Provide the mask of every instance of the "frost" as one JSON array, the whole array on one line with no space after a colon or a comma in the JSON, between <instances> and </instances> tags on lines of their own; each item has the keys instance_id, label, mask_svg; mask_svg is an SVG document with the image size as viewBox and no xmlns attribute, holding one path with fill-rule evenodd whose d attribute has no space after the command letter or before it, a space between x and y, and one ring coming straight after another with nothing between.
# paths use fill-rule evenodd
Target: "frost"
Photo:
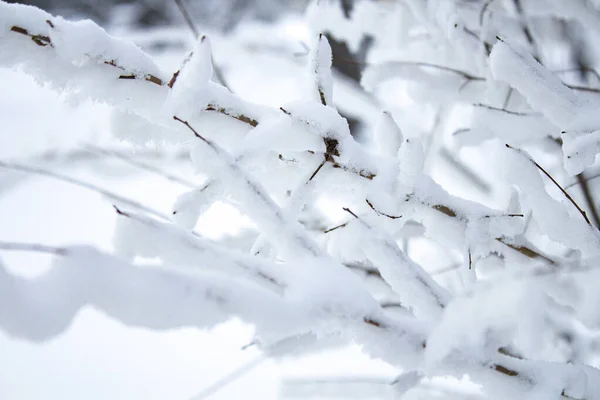
<instances>
[{"instance_id":1,"label":"frost","mask_svg":"<svg viewBox=\"0 0 600 400\"><path fill-rule=\"evenodd\" d=\"M397 369L397 379L388 381L389 396L411 395L437 379L452 376L470 381L488 398L599 398L598 358L600 317L594 307L600 237L597 228L597 190L592 169L599 147L595 73L562 70L554 64L592 61L579 57L569 35L596 32L597 11L584 1L470 2L408 0L403 2L362 2L346 17L337 4L314 1L306 16L321 28L331 18L331 35L364 52L362 84L341 79L326 35L311 36L303 89L308 96L250 96L264 105L248 101L248 89L264 90L277 84L246 80L238 95L213 80L212 50L208 38L201 35L177 69L164 73L142 49L112 36L90 21L70 22L33 7L0 3L0 66L21 69L42 84L74 100L89 99L111 106L111 131L116 138L165 150L175 143L180 151L173 167L150 155L143 163L117 156L147 174L173 177L162 166L201 174L202 185L188 180L155 210L153 198L145 197L152 207L53 169L52 157L44 156L19 163L0 160L5 178L21 180L24 174L53 179L97 193L116 217L111 254L86 246L52 246L39 243L0 242L0 250L40 252L54 256L52 268L36 278L25 278L0 267L0 329L13 337L36 341L50 340L65 331L80 308L93 307L124 324L158 330L192 327L206 329L235 316L255 326L254 343L264 356L282 360L350 343ZM245 69L240 53L248 52L253 62L262 57L300 77L304 64L282 53L296 47L277 35L256 39L238 38L253 29L245 28L215 38L215 54L222 50L226 71ZM245 231L212 241L193 229L211 206L224 203L249 222ZM360 45L365 32L374 37L368 51ZM568 190L575 184L581 185L581 194Z\"/></svg>"}]
</instances>

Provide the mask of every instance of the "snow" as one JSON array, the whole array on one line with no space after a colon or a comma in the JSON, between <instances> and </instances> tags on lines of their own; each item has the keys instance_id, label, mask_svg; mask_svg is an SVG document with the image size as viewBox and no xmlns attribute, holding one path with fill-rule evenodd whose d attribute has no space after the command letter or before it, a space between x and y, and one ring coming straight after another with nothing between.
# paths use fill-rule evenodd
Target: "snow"
<instances>
[{"instance_id":1,"label":"snow","mask_svg":"<svg viewBox=\"0 0 600 400\"><path fill-rule=\"evenodd\" d=\"M572 90L568 88L554 75L536 61L531 54L516 45L511 45L502 38L495 46L490 58L491 62L491 68L494 78L508 83L526 97L531 107L541 112L552 122L563 130L572 129L586 129L590 121L586 121L588 111L592 106L589 102L575 94Z\"/></svg>"},{"instance_id":2,"label":"snow","mask_svg":"<svg viewBox=\"0 0 600 400\"><path fill-rule=\"evenodd\" d=\"M193 228L196 224L200 216L216 201L222 197L222 190L218 182L213 180L206 183L199 188L193 189L184 193L179 196L173 206L171 221L177 225L186 228Z\"/></svg>"},{"instance_id":3,"label":"snow","mask_svg":"<svg viewBox=\"0 0 600 400\"><path fill-rule=\"evenodd\" d=\"M573 211L572 203L569 208L563 207L562 203L567 201L564 197L560 200L553 199L546 191L540 173L530 160L530 156L523 152L507 149L498 154L504 153L499 161L502 162L500 169L504 172L504 179L519 188L520 202L524 208L532 211L533 218L549 238L581 251L584 257L589 257L597 255L600 248L600 238L594 228L586 223L582 216L578 214L577 210Z\"/></svg>"},{"instance_id":4,"label":"snow","mask_svg":"<svg viewBox=\"0 0 600 400\"><path fill-rule=\"evenodd\" d=\"M377 365L382 374L366 388L349 385L345 391L357 396L372 390L389 397L428 398L440 377L468 390L445 398L598 398L597 340L598 316L593 304L600 234L536 165L537 161L562 181L594 164L597 144L596 101L575 91L523 49L523 40L503 39L503 32L520 39L528 19L494 4L501 17L480 20L472 8L433 0L395 5L361 4L347 21L332 5L310 4L307 19L318 25L329 15L336 21L333 35L347 36L352 48L365 31L378 38L362 87L344 83L348 100L334 96L331 49L324 35L302 31L314 39L307 59L308 83L292 95L268 95L288 86L266 81L249 82L235 50L223 66L210 47L240 50L249 43L267 54L263 76L284 65L299 82L303 66L288 53L295 48L285 37L248 38L235 48L236 32L224 37L210 32L190 44L190 54L162 54L170 60L163 65L135 45L110 35L90 21L70 22L32 7L0 4L0 64L33 75L45 88L28 88L16 98L19 109L37 110L54 125L41 127L0 107L9 127L16 131L65 129L64 143L52 143L58 159L49 157L46 146L7 149L0 163L2 182L0 245L0 341L18 361L0 365L15 382L0 386L0 395L32 397L42 392L70 396L76 391L56 387L53 379L27 367L44 350L87 348L77 367L99 357L90 342L135 362L129 370L107 358L100 367L59 370L60 380L81 381L94 397L275 397L273 380L285 374L274 365L299 367L305 357L319 360L311 373L340 362L354 374ZM67 98L72 106L81 100L81 112L111 128L112 139L89 129L81 138L71 132L84 123L62 126ZM89 376L112 369L132 382L98 390ZM245 84L241 93L212 81L213 63ZM338 107L360 117L369 139L359 143ZM214 335L230 332L233 350L211 353ZM162 356L178 338L184 338L190 353ZM405 23L387 43L381 28L399 20ZM145 345L130 350L122 335L134 342L145 335L157 335ZM336 352L343 349L365 363L360 369ZM59 356L53 353L39 364L51 373ZM159 369L145 385L146 357ZM491 34L497 31L501 38L487 58ZM113 329L118 339L101 341L102 332ZM12 89L24 81L21 74L14 82L1 78ZM437 163L440 153L455 163ZM571 16L584 21L578 5ZM163 356L173 371L160 369ZM214 360L229 367L211 370ZM348 29L359 20L363 25L355 31ZM497 23L509 19L505 32ZM299 392L282 390L282 398ZM53 122L51 110L61 110ZM250 89L263 93L245 96Z\"/></svg>"},{"instance_id":5,"label":"snow","mask_svg":"<svg viewBox=\"0 0 600 400\"><path fill-rule=\"evenodd\" d=\"M312 99L320 102L324 105L333 105L333 81L331 69L332 61L332 51L328 41L324 35L320 34L309 57L309 78L313 83L306 86L311 87Z\"/></svg>"},{"instance_id":6,"label":"snow","mask_svg":"<svg viewBox=\"0 0 600 400\"><path fill-rule=\"evenodd\" d=\"M392 115L388 112L384 111L381 115L374 130L374 134L379 153L391 157L396 157L397 155L403 140L402 132L395 122Z\"/></svg>"}]
</instances>

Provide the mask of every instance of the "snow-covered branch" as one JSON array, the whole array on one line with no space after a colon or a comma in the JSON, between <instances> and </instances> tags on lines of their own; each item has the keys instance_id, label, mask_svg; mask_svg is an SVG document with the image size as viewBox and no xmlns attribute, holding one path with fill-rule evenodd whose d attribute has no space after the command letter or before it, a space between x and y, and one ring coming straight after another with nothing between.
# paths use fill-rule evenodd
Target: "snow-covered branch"
<instances>
[{"instance_id":1,"label":"snow-covered branch","mask_svg":"<svg viewBox=\"0 0 600 400\"><path fill-rule=\"evenodd\" d=\"M108 104L113 108L113 133L122 138L160 139L189 146L192 167L207 178L201 186L144 163L132 164L186 187L168 212L161 212L100 187L42 167L0 160L0 169L54 178L100 193L113 204L117 215L113 256L85 246L52 246L12 242L0 243L0 251L32 251L52 254L52 269L35 279L25 279L0 268L0 328L11 335L40 342L62 333L82 307L91 306L124 323L159 330L188 326L206 329L235 315L256 327L256 340L270 356L301 350L328 340L359 343L367 353L405 371L406 391L425 376L468 375L489 397L599 399L597 313L584 306L600 248L600 236L584 209L560 182L594 164L599 145L596 88L568 82L568 73L555 74L545 44L549 39L537 26L541 18L554 27L559 2L550 0L544 13L522 2L467 2L426 0L393 3L363 2L361 10L338 28L364 17L360 30L331 28L351 44L357 32L373 34L376 45L361 82L388 110L378 110L378 120L365 122L370 142L362 143L336 106L334 90L335 47L323 33L316 36L307 58L305 97L277 107L252 104L212 80L213 68L210 38L201 34L177 71L165 73L138 47L111 36L91 21L70 22L33 7L0 3L0 66L18 67L49 87ZM245 246L208 241L193 230L199 218L216 202L227 202L253 222ZM450 173L440 159L487 190L477 192L441 184ZM580 1L566 15L592 30L595 13L583 14ZM402 17L396 40L378 26ZM317 2L310 7L307 18L321 5L331 19L344 18ZM140 257L158 259L160 266L137 265ZM587 207L596 208L594 193L587 187ZM581 272L579 277L562 273L567 270ZM489 171L475 170L477 165L489 166ZM91 149L108 157L112 153Z\"/></svg>"}]
</instances>

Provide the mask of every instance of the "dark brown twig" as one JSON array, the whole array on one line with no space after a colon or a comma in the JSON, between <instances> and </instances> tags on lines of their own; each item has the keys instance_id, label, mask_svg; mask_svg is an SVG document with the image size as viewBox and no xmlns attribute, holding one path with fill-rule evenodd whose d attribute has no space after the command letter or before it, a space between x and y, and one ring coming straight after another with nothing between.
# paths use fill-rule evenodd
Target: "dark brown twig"
<instances>
[{"instance_id":1,"label":"dark brown twig","mask_svg":"<svg viewBox=\"0 0 600 400\"><path fill-rule=\"evenodd\" d=\"M185 125L188 129L192 131L196 137L200 139L206 143L209 144L209 141L199 134L188 122L181 119L176 116L173 116L173 119L178 121Z\"/></svg>"},{"instance_id":2,"label":"dark brown twig","mask_svg":"<svg viewBox=\"0 0 600 400\"><path fill-rule=\"evenodd\" d=\"M492 218L509 217L524 217L524 215L522 214L505 214L501 215L485 215L480 218Z\"/></svg>"},{"instance_id":3,"label":"dark brown twig","mask_svg":"<svg viewBox=\"0 0 600 400\"><path fill-rule=\"evenodd\" d=\"M348 225L349 222L347 222L342 224L341 224L334 227L328 229L323 232L326 234L336 230L344 227Z\"/></svg>"},{"instance_id":4,"label":"dark brown twig","mask_svg":"<svg viewBox=\"0 0 600 400\"><path fill-rule=\"evenodd\" d=\"M49 37L45 35L37 34L32 34L28 32L28 30L21 27L16 26L12 26L10 30L13 32L21 34L27 36L37 45L43 47L47 46L54 47L54 46Z\"/></svg>"},{"instance_id":5,"label":"dark brown twig","mask_svg":"<svg viewBox=\"0 0 600 400\"><path fill-rule=\"evenodd\" d=\"M593 196L589 187L588 182L585 178L583 173L577 174L577 179L579 183L590 212L595 223L596 227L600 227L600 216L597 209Z\"/></svg>"},{"instance_id":6,"label":"dark brown twig","mask_svg":"<svg viewBox=\"0 0 600 400\"><path fill-rule=\"evenodd\" d=\"M214 111L219 113L233 118L250 125L250 126L254 127L258 126L259 122L252 118L246 116L242 114L238 114L232 113L228 110L222 107L217 106L213 104L210 104L203 110L208 111Z\"/></svg>"},{"instance_id":7,"label":"dark brown twig","mask_svg":"<svg viewBox=\"0 0 600 400\"><path fill-rule=\"evenodd\" d=\"M313 179L318 173L325 164L326 162L326 160L320 163L320 164L315 170L310 177L308 181L312 181Z\"/></svg>"},{"instance_id":8,"label":"dark brown twig","mask_svg":"<svg viewBox=\"0 0 600 400\"><path fill-rule=\"evenodd\" d=\"M472 105L475 107L488 109L488 110L500 112L518 116L533 116L540 115L542 114L532 113L528 113L512 111L503 108L499 108L479 103Z\"/></svg>"},{"instance_id":9,"label":"dark brown twig","mask_svg":"<svg viewBox=\"0 0 600 400\"><path fill-rule=\"evenodd\" d=\"M367 199L366 198L366 202L373 211L379 215L381 215L387 217L391 219L398 219L403 217L401 216L395 216L384 213L376 209L371 202Z\"/></svg>"},{"instance_id":10,"label":"dark brown twig","mask_svg":"<svg viewBox=\"0 0 600 400\"><path fill-rule=\"evenodd\" d=\"M41 47L49 46L53 48L55 47L49 36L38 34L32 34L28 32L28 30L18 26L12 26L10 30L13 32L21 34L30 37L32 41ZM164 85L161 79L151 74L138 74L132 73L130 74L123 74L118 77L118 79L129 80L142 79L160 86ZM103 64L118 68L118 69L122 70L126 69L116 64L115 60L106 60ZM46 20L46 23L52 28L54 28L54 24L50 20Z\"/></svg>"},{"instance_id":11,"label":"dark brown twig","mask_svg":"<svg viewBox=\"0 0 600 400\"><path fill-rule=\"evenodd\" d=\"M359 219L359 217L352 211L348 208L344 207L343 210L347 212L353 216L354 218Z\"/></svg>"},{"instance_id":12,"label":"dark brown twig","mask_svg":"<svg viewBox=\"0 0 600 400\"><path fill-rule=\"evenodd\" d=\"M531 162L551 180L561 191L567 198L577 209L581 214L587 223L592 226L591 222L587 216L586 212L581 208L564 188L539 164L529 156L524 154L522 150L511 146L508 144L506 144L506 147L515 151L525 157Z\"/></svg>"},{"instance_id":13,"label":"dark brown twig","mask_svg":"<svg viewBox=\"0 0 600 400\"><path fill-rule=\"evenodd\" d=\"M600 94L600 89L574 85L565 84L565 86L566 86L572 90Z\"/></svg>"},{"instance_id":14,"label":"dark brown twig","mask_svg":"<svg viewBox=\"0 0 600 400\"><path fill-rule=\"evenodd\" d=\"M497 241L529 258L534 259L541 259L547 262L551 265L556 265L557 262L535 250L533 250L531 246L529 247L521 246L509 243L503 238L496 238L496 242Z\"/></svg>"},{"instance_id":15,"label":"dark brown twig","mask_svg":"<svg viewBox=\"0 0 600 400\"><path fill-rule=\"evenodd\" d=\"M473 269L472 268L472 254L470 249L468 249L468 256L469 270Z\"/></svg>"}]
</instances>

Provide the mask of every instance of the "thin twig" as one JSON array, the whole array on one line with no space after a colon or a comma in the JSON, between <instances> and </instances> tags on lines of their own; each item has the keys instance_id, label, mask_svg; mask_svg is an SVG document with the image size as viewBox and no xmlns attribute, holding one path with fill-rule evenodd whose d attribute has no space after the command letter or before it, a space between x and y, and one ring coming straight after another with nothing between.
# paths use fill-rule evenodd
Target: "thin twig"
<instances>
[{"instance_id":1,"label":"thin twig","mask_svg":"<svg viewBox=\"0 0 600 400\"><path fill-rule=\"evenodd\" d=\"M565 86L566 86L571 89L577 91L581 91L593 93L600 94L600 89L574 85L565 84Z\"/></svg>"},{"instance_id":2,"label":"thin twig","mask_svg":"<svg viewBox=\"0 0 600 400\"><path fill-rule=\"evenodd\" d=\"M585 67L572 68L557 70L553 70L552 72L556 74L574 72L592 73L597 79L599 82L600 80L600 74L593 68L583 66Z\"/></svg>"},{"instance_id":3,"label":"thin twig","mask_svg":"<svg viewBox=\"0 0 600 400\"><path fill-rule=\"evenodd\" d=\"M589 177L585 177L583 181L588 182L595 179L600 177L600 173L598 173ZM582 184L581 183L578 178L576 181L566 186L565 185L565 190L569 189L574 186Z\"/></svg>"},{"instance_id":4,"label":"thin twig","mask_svg":"<svg viewBox=\"0 0 600 400\"><path fill-rule=\"evenodd\" d=\"M503 105L503 109L506 110L507 110L514 90L512 87L509 87Z\"/></svg>"},{"instance_id":5,"label":"thin twig","mask_svg":"<svg viewBox=\"0 0 600 400\"><path fill-rule=\"evenodd\" d=\"M419 67L436 69L442 71L456 74L461 76L469 81L486 81L486 78L473 75L464 71L454 68L436 64L424 62L400 61L392 61L391 64L409 66L414 66ZM343 61L349 63L357 64L363 66L373 65L367 62L362 62L354 60L340 59Z\"/></svg>"},{"instance_id":6,"label":"thin twig","mask_svg":"<svg viewBox=\"0 0 600 400\"><path fill-rule=\"evenodd\" d=\"M531 162L551 180L561 191L567 198L577 209L581 214L587 223L591 226L593 225L587 216L586 212L581 208L564 188L539 164L529 156L524 154L522 150L511 146L508 144L506 144L506 147L515 151L525 157Z\"/></svg>"},{"instance_id":7,"label":"thin twig","mask_svg":"<svg viewBox=\"0 0 600 400\"><path fill-rule=\"evenodd\" d=\"M535 113L528 113L512 111L508 110L504 108L499 108L479 103L472 105L475 107L484 108L492 111L496 111L505 113L518 116L534 116L539 115L541 114Z\"/></svg>"},{"instance_id":8,"label":"thin twig","mask_svg":"<svg viewBox=\"0 0 600 400\"><path fill-rule=\"evenodd\" d=\"M348 208L344 207L343 210L347 212L357 219L359 219L359 217L352 211Z\"/></svg>"},{"instance_id":9,"label":"thin twig","mask_svg":"<svg viewBox=\"0 0 600 400\"><path fill-rule=\"evenodd\" d=\"M190 14L182 0L174 0L177 6L180 11L186 22L186 23L196 39L198 38L200 34ZM219 83L230 91L232 90L227 83L222 72L221 68L215 63L213 58L212 62L214 75ZM180 71L177 71L174 75L171 81L174 83ZM172 87L172 84L169 85Z\"/></svg>"},{"instance_id":10,"label":"thin twig","mask_svg":"<svg viewBox=\"0 0 600 400\"><path fill-rule=\"evenodd\" d=\"M173 119L178 121L185 125L188 129L192 131L195 136L203 141L208 144L209 144L209 141L206 139L195 130L188 122L189 121L185 121L176 116L173 116Z\"/></svg>"},{"instance_id":11,"label":"thin twig","mask_svg":"<svg viewBox=\"0 0 600 400\"><path fill-rule=\"evenodd\" d=\"M403 217L401 216L395 216L384 213L376 209L371 202L367 199L366 198L366 202L373 211L379 215L381 215L387 217L391 219L398 219Z\"/></svg>"},{"instance_id":12,"label":"thin twig","mask_svg":"<svg viewBox=\"0 0 600 400\"><path fill-rule=\"evenodd\" d=\"M313 179L318 173L325 164L328 161L326 160L325 160L320 163L320 164L315 170L310 177L308 181L312 181Z\"/></svg>"},{"instance_id":13,"label":"thin twig","mask_svg":"<svg viewBox=\"0 0 600 400\"><path fill-rule=\"evenodd\" d=\"M135 201L121 196L99 187L87 182L81 181L77 179L54 172L30 166L13 163L9 163L0 161L0 168L53 178L67 183L91 190L104 196L118 203L121 203L140 210L165 220L169 220L169 218L161 213L153 209Z\"/></svg>"},{"instance_id":14,"label":"thin twig","mask_svg":"<svg viewBox=\"0 0 600 400\"><path fill-rule=\"evenodd\" d=\"M462 264L455 264L448 267L442 268L438 270L430 272L430 275L433 276L439 275L456 270L460 268Z\"/></svg>"},{"instance_id":15,"label":"thin twig","mask_svg":"<svg viewBox=\"0 0 600 400\"><path fill-rule=\"evenodd\" d=\"M189 188L193 188L198 187L194 183L157 168L150 164L135 160L120 153L115 151L112 151L89 145L85 145L83 149L93 154L99 154L116 158L130 165L159 175L170 181L178 183Z\"/></svg>"},{"instance_id":16,"label":"thin twig","mask_svg":"<svg viewBox=\"0 0 600 400\"><path fill-rule=\"evenodd\" d=\"M488 8L495 0L488 0L484 5L481 10L479 16L479 24L480 28L482 27L483 23L484 15Z\"/></svg>"},{"instance_id":17,"label":"thin twig","mask_svg":"<svg viewBox=\"0 0 600 400\"><path fill-rule=\"evenodd\" d=\"M500 215L485 215L480 218L491 218L510 217L524 217L524 214L504 214Z\"/></svg>"},{"instance_id":18,"label":"thin twig","mask_svg":"<svg viewBox=\"0 0 600 400\"><path fill-rule=\"evenodd\" d=\"M596 207L596 205L592 194L587 181L582 173L577 175L577 179L579 183L585 199L587 203L589 209L596 225L596 227L600 227L600 216Z\"/></svg>"},{"instance_id":19,"label":"thin twig","mask_svg":"<svg viewBox=\"0 0 600 400\"><path fill-rule=\"evenodd\" d=\"M326 234L328 233L344 227L347 226L349 222L347 222L342 224L341 224L334 227L328 229L323 232Z\"/></svg>"},{"instance_id":20,"label":"thin twig","mask_svg":"<svg viewBox=\"0 0 600 400\"><path fill-rule=\"evenodd\" d=\"M440 156L446 160L450 165L454 167L456 171L460 173L467 179L471 181L474 185L484 193L489 193L491 190L491 186L482 178L469 167L462 162L459 158L454 156L448 149L446 146L442 146L440 152ZM452 133L455 135L463 130L459 130ZM467 131L470 129L466 129Z\"/></svg>"},{"instance_id":21,"label":"thin twig","mask_svg":"<svg viewBox=\"0 0 600 400\"><path fill-rule=\"evenodd\" d=\"M470 249L468 249L468 256L469 270L473 269L472 268L472 254Z\"/></svg>"},{"instance_id":22,"label":"thin twig","mask_svg":"<svg viewBox=\"0 0 600 400\"><path fill-rule=\"evenodd\" d=\"M513 244L508 242L503 238L496 238L495 240L527 257L533 259L543 259L551 265L556 265L557 262L535 250L531 246L527 247Z\"/></svg>"},{"instance_id":23,"label":"thin twig","mask_svg":"<svg viewBox=\"0 0 600 400\"><path fill-rule=\"evenodd\" d=\"M36 252L45 253L63 256L68 253L68 249L65 247L50 246L37 243L8 242L0 242L0 250L11 251L15 251Z\"/></svg>"},{"instance_id":24,"label":"thin twig","mask_svg":"<svg viewBox=\"0 0 600 400\"><path fill-rule=\"evenodd\" d=\"M473 75L461 70L450 67L430 63L422 62L394 62L394 64L423 67L426 68L430 68L452 73L459 75L468 80L479 81L485 81L485 78Z\"/></svg>"},{"instance_id":25,"label":"thin twig","mask_svg":"<svg viewBox=\"0 0 600 400\"><path fill-rule=\"evenodd\" d=\"M268 358L263 354L261 354L249 361L215 382L198 394L192 397L191 400L202 400L206 399L233 382L242 377L258 366Z\"/></svg>"},{"instance_id":26,"label":"thin twig","mask_svg":"<svg viewBox=\"0 0 600 400\"><path fill-rule=\"evenodd\" d=\"M199 38L199 32L187 9L183 3L183 0L174 0L181 13L185 20L185 21L189 28L192 32L195 38Z\"/></svg>"},{"instance_id":27,"label":"thin twig","mask_svg":"<svg viewBox=\"0 0 600 400\"><path fill-rule=\"evenodd\" d=\"M219 113L233 118L250 125L250 126L255 127L260 123L257 120L241 114L232 113L231 111L223 107L218 106L213 104L209 104L203 111L215 111Z\"/></svg>"},{"instance_id":28,"label":"thin twig","mask_svg":"<svg viewBox=\"0 0 600 400\"><path fill-rule=\"evenodd\" d=\"M522 29L527 41L530 45L533 51L533 55L536 60L541 63L539 59L539 52L537 48L537 45L535 41L526 19L526 16L521 3L521 0L513 0L514 5L521 23Z\"/></svg>"}]
</instances>

